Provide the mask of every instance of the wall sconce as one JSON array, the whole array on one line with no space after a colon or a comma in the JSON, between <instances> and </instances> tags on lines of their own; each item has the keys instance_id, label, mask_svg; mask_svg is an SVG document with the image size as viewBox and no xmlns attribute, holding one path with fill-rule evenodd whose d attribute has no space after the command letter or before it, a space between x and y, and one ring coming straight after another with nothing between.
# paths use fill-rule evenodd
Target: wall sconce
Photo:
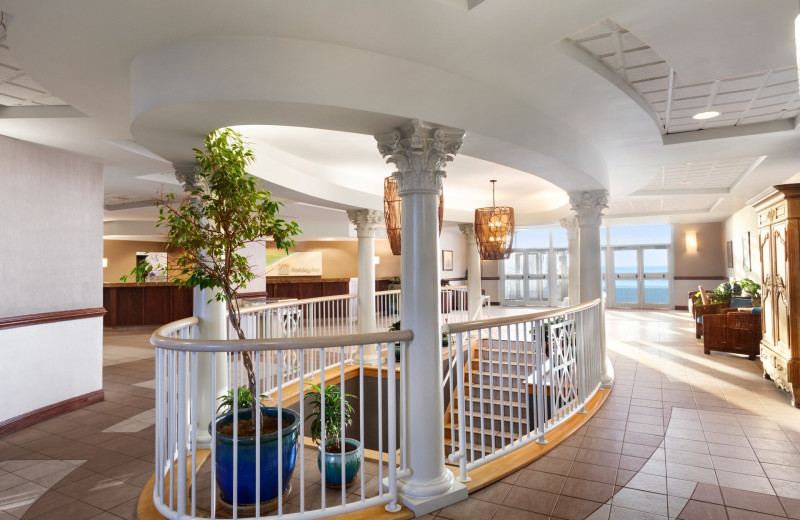
<instances>
[{"instance_id":1,"label":"wall sconce","mask_svg":"<svg viewBox=\"0 0 800 520\"><path fill-rule=\"evenodd\" d=\"M696 253L698 249L697 236L695 232L687 232L685 235L685 239L686 249L687 253Z\"/></svg>"},{"instance_id":2,"label":"wall sconce","mask_svg":"<svg viewBox=\"0 0 800 520\"><path fill-rule=\"evenodd\" d=\"M380 258L379 256L375 256L374 255L373 260L374 265L379 265L380 263Z\"/></svg>"},{"instance_id":3,"label":"wall sconce","mask_svg":"<svg viewBox=\"0 0 800 520\"><path fill-rule=\"evenodd\" d=\"M108 259L104 257L102 260L102 267L105 268L108 266Z\"/></svg>"}]
</instances>

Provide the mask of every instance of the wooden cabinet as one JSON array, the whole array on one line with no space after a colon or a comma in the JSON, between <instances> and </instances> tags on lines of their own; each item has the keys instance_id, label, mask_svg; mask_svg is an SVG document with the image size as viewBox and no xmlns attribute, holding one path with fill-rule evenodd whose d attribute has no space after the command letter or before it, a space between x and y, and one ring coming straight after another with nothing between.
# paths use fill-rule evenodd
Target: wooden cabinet
<instances>
[{"instance_id":1,"label":"wooden cabinet","mask_svg":"<svg viewBox=\"0 0 800 520\"><path fill-rule=\"evenodd\" d=\"M800 408L800 322L800 315L795 307L800 307L800 220L800 184L776 185L748 202L758 211L758 249L761 261L763 334L760 349L760 355L764 370L764 377L773 380L777 386L789 392L794 406Z\"/></svg>"}]
</instances>

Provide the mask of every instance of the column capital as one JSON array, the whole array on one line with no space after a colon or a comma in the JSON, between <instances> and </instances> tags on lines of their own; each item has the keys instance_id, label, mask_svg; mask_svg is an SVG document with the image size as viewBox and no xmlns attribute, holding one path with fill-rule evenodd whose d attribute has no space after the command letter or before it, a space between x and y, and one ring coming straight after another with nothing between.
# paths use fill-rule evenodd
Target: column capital
<instances>
[{"instance_id":1,"label":"column capital","mask_svg":"<svg viewBox=\"0 0 800 520\"><path fill-rule=\"evenodd\" d=\"M459 230L464 234L466 239L469 240L475 241L476 239L474 224L470 223L466 223L462 224L459 224Z\"/></svg>"},{"instance_id":2,"label":"column capital","mask_svg":"<svg viewBox=\"0 0 800 520\"><path fill-rule=\"evenodd\" d=\"M562 218L559 220L561 227L565 228L569 232L577 232L578 228L578 220L576 215L571 214L566 217Z\"/></svg>"},{"instance_id":3,"label":"column capital","mask_svg":"<svg viewBox=\"0 0 800 520\"><path fill-rule=\"evenodd\" d=\"M608 207L608 190L593 190L595 191L575 192L569 194L571 209L576 212L577 219L579 227L590 226L599 226L603 210Z\"/></svg>"},{"instance_id":4,"label":"column capital","mask_svg":"<svg viewBox=\"0 0 800 520\"><path fill-rule=\"evenodd\" d=\"M204 192L209 192L209 184L207 179L200 175L201 169L197 163L191 162L193 163L174 163L173 166L175 170L175 177L182 185L185 192L191 192L199 188Z\"/></svg>"},{"instance_id":5,"label":"column capital","mask_svg":"<svg viewBox=\"0 0 800 520\"><path fill-rule=\"evenodd\" d=\"M357 236L359 238L374 238L375 228L383 222L383 216L382 212L376 210L362 209L356 209L354 210L347 210L347 214L350 222L356 226Z\"/></svg>"},{"instance_id":6,"label":"column capital","mask_svg":"<svg viewBox=\"0 0 800 520\"><path fill-rule=\"evenodd\" d=\"M375 135L379 153L385 158L387 163L394 163L398 170L392 174L398 181L398 192L401 196L407 193L428 193L439 194L442 189L442 179L446 174L443 168L446 162L452 161L460 149L465 131L453 128L434 126L428 123L413 119L403 126L396 128L390 133Z\"/></svg>"}]
</instances>

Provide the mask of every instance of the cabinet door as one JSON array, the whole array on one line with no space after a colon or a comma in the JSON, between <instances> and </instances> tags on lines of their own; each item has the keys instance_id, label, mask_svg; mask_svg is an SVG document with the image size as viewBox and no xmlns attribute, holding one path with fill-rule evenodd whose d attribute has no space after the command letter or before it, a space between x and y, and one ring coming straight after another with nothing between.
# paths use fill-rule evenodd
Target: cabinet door
<instances>
[{"instance_id":1,"label":"cabinet door","mask_svg":"<svg viewBox=\"0 0 800 520\"><path fill-rule=\"evenodd\" d=\"M774 332L775 324L775 316L774 307L775 305L774 292L772 288L773 268L772 253L772 227L767 227L759 230L759 251L761 263L762 297L762 310L763 338L766 343L774 346L775 340L775 336Z\"/></svg>"},{"instance_id":2,"label":"cabinet door","mask_svg":"<svg viewBox=\"0 0 800 520\"><path fill-rule=\"evenodd\" d=\"M789 271L787 235L787 222L785 221L772 226L774 248L773 253L773 263L774 267L772 280L775 321L775 344L781 353L788 357L790 341L789 334L789 285Z\"/></svg>"}]
</instances>

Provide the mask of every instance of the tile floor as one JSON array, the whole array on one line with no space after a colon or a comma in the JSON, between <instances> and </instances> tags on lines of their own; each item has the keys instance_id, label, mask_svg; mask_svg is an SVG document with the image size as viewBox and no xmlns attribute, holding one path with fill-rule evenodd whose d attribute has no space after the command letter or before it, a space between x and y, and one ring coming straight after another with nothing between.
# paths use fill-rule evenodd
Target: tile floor
<instances>
[{"instance_id":1,"label":"tile floor","mask_svg":"<svg viewBox=\"0 0 800 520\"><path fill-rule=\"evenodd\" d=\"M781 518L800 519L800 410L789 407L789 397L762 378L760 362L738 356L715 352L705 357L701 341L694 339L693 324L687 312L656 312L608 311L607 322L609 355L614 364L616 381L610 397L593 419L566 443L524 469L476 493L467 500L436 512L427 518L465 519L494 518L505 520L525 519L658 520L677 519L762 520Z\"/></svg>"},{"instance_id":2,"label":"tile floor","mask_svg":"<svg viewBox=\"0 0 800 520\"><path fill-rule=\"evenodd\" d=\"M800 411L790 407L788 397L762 378L759 362L721 353L704 356L687 311L661 312L608 311L609 354L615 366L616 384L608 401L589 424L550 454L460 503L433 513L425 518L468 519L686 519L800 519ZM134 519L139 492L153 470L153 359L147 333L105 333L104 370L105 401L0 438L0 519Z\"/></svg>"}]
</instances>

